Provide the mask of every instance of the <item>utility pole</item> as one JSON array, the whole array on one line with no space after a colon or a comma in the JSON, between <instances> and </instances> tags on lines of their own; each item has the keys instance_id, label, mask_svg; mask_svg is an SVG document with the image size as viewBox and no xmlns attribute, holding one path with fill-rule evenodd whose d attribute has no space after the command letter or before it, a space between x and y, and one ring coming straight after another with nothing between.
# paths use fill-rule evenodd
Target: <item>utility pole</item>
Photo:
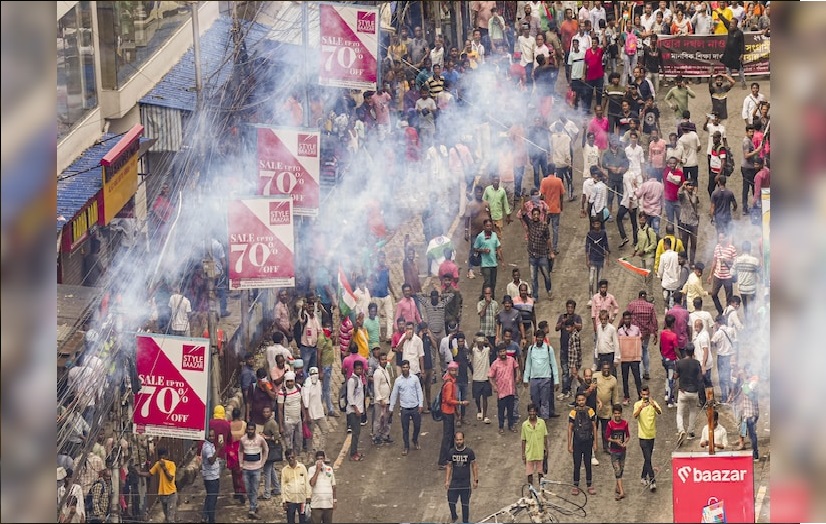
<instances>
[{"instance_id":1,"label":"utility pole","mask_svg":"<svg viewBox=\"0 0 826 524\"><path fill-rule=\"evenodd\" d=\"M216 333L216 321L217 313L214 308L216 296L215 289L215 280L218 276L215 271L215 264L212 246L212 235L206 241L205 259L203 263L204 272L207 277L208 285L208 304L207 326L210 343L210 352L212 361L211 386L210 390L213 403L220 401L219 392L219 382L220 378ZM201 125L204 117L203 82L201 62L200 35L198 15L198 1L189 1L193 33L193 49L195 69L196 108L195 115L197 124L196 129L202 129ZM196 160L203 162L203 139L199 137L195 149ZM199 173L203 170L204 166L200 164ZM211 411L211 406L207 408Z\"/></svg>"},{"instance_id":2,"label":"utility pole","mask_svg":"<svg viewBox=\"0 0 826 524\"><path fill-rule=\"evenodd\" d=\"M304 56L302 62L302 79L304 83L303 119L302 125L306 128L310 127L310 114L309 91L309 81L307 73L307 52L309 45L309 32L308 27L309 23L308 6L308 2L301 2L301 20L302 40L303 52ZM320 9L319 14L320 17Z\"/></svg>"}]
</instances>

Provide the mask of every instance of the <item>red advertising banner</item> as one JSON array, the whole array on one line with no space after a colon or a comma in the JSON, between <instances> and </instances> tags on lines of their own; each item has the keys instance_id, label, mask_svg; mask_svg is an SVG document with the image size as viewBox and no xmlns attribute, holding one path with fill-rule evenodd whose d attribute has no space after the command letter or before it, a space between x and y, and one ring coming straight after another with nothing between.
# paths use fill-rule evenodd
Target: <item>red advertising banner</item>
<instances>
[{"instance_id":1,"label":"red advertising banner","mask_svg":"<svg viewBox=\"0 0 826 524\"><path fill-rule=\"evenodd\" d=\"M715 35L707 36L689 35L681 36L659 35L659 46L662 47L663 67L665 76L675 76L679 74L685 77L709 76L709 67L714 67L714 73L725 73L725 68L720 61L725 47L726 35ZM746 52L743 58L744 75L770 75L770 38L764 36L758 32L745 32L745 39Z\"/></svg>"},{"instance_id":2,"label":"red advertising banner","mask_svg":"<svg viewBox=\"0 0 826 524\"><path fill-rule=\"evenodd\" d=\"M320 41L321 59L318 84L375 91L377 83L377 71L379 51L379 13L378 8L363 6L320 3Z\"/></svg>"},{"instance_id":3,"label":"red advertising banner","mask_svg":"<svg viewBox=\"0 0 826 524\"><path fill-rule=\"evenodd\" d=\"M187 338L156 334L138 334L136 338L136 365L142 388L135 396L135 405L133 417L134 433L194 440L205 440L208 420L209 367L210 363L209 340L201 338Z\"/></svg>"},{"instance_id":4,"label":"red advertising banner","mask_svg":"<svg viewBox=\"0 0 826 524\"><path fill-rule=\"evenodd\" d=\"M712 456L705 452L680 452L672 453L673 499L673 519L675 523L720 522L755 522L754 476L752 455L750 451L720 452Z\"/></svg>"},{"instance_id":5,"label":"red advertising banner","mask_svg":"<svg viewBox=\"0 0 826 524\"><path fill-rule=\"evenodd\" d=\"M260 288L290 287L295 285L294 255L294 225L292 199L287 196L272 196L268 197L252 197L228 202L229 258L229 290Z\"/></svg>"},{"instance_id":6,"label":"red advertising banner","mask_svg":"<svg viewBox=\"0 0 826 524\"><path fill-rule=\"evenodd\" d=\"M293 212L297 215L314 217L318 215L320 188L319 182L320 170L320 157L319 153L320 135L319 131L304 131L266 127L257 127L258 194L267 196L274 195L289 195L293 201Z\"/></svg>"}]
</instances>

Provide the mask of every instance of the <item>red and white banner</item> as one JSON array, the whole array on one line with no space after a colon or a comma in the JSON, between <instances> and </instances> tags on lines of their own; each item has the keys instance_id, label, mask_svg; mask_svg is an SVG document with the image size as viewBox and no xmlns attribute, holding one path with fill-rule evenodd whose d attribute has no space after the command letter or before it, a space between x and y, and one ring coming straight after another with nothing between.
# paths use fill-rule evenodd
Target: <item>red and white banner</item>
<instances>
[{"instance_id":1,"label":"red and white banner","mask_svg":"<svg viewBox=\"0 0 826 524\"><path fill-rule=\"evenodd\" d=\"M257 127L258 193L265 196L276 195L289 195L293 201L294 214L314 217L318 215L320 188L319 182L320 170L320 157L319 153L320 135L319 131L303 131L265 127Z\"/></svg>"},{"instance_id":2,"label":"red and white banner","mask_svg":"<svg viewBox=\"0 0 826 524\"><path fill-rule=\"evenodd\" d=\"M228 206L229 256L228 265L230 290L258 288L291 287L295 285L294 255L294 224L292 200L289 196L272 196L268 197L253 197L229 201Z\"/></svg>"},{"instance_id":3,"label":"red and white banner","mask_svg":"<svg viewBox=\"0 0 826 524\"><path fill-rule=\"evenodd\" d=\"M136 366L142 389L135 395L135 405L133 417L134 433L194 440L205 440L208 421L208 401L210 360L209 339L179 337L155 334L138 334L136 338Z\"/></svg>"},{"instance_id":4,"label":"red and white banner","mask_svg":"<svg viewBox=\"0 0 826 524\"><path fill-rule=\"evenodd\" d=\"M672 452L673 500L673 519L675 523L720 522L755 522L754 472L752 455L750 451L720 452L712 456L705 452Z\"/></svg>"},{"instance_id":5,"label":"red and white banner","mask_svg":"<svg viewBox=\"0 0 826 524\"><path fill-rule=\"evenodd\" d=\"M377 73L379 50L379 12L377 8L364 6L344 5L320 3L320 40L321 59L319 77L319 84L324 85L375 91L377 83Z\"/></svg>"}]
</instances>

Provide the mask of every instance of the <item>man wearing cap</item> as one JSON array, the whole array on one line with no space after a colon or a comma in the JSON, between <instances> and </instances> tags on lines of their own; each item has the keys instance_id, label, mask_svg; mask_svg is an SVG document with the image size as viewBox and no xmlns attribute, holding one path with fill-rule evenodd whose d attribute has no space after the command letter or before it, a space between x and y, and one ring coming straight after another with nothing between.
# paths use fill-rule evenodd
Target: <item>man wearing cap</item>
<instances>
[{"instance_id":1,"label":"man wearing cap","mask_svg":"<svg viewBox=\"0 0 826 524\"><path fill-rule=\"evenodd\" d=\"M306 420L310 420L302 403L302 397L301 390L296 383L296 374L292 371L288 371L284 376L284 384L277 394L277 402L279 413L279 419L282 438L286 448L293 449L297 452L301 450L303 442L302 419L302 410Z\"/></svg>"},{"instance_id":2,"label":"man wearing cap","mask_svg":"<svg viewBox=\"0 0 826 524\"><path fill-rule=\"evenodd\" d=\"M304 386L300 391L302 399L303 406L308 416L306 420L312 431L313 435L318 437L317 446L313 446L313 451L324 450L326 446L326 435L329 431L329 427L326 420L322 398L322 383L319 379L319 371L317 367L311 367L309 370L309 381L305 381ZM313 443L317 443L314 439Z\"/></svg>"},{"instance_id":3,"label":"man wearing cap","mask_svg":"<svg viewBox=\"0 0 826 524\"><path fill-rule=\"evenodd\" d=\"M411 373L410 361L404 359L401 368L402 374L396 380L390 395L389 410L392 414L398 399L401 410L401 422L404 447L402 453L403 457L408 454L410 441L409 432L410 421L413 420L413 444L416 449L420 449L419 440L419 434L421 426L421 415L424 401L422 388L419 378Z\"/></svg>"}]
</instances>

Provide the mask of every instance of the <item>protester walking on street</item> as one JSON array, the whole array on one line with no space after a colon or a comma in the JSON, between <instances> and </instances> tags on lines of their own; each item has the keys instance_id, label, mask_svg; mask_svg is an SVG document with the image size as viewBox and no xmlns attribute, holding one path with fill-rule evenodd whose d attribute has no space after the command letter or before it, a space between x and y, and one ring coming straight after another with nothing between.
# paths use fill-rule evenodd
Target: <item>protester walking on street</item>
<instances>
[{"instance_id":1,"label":"protester walking on street","mask_svg":"<svg viewBox=\"0 0 826 524\"><path fill-rule=\"evenodd\" d=\"M466 446L464 432L459 431L455 434L453 447L449 451L450 460L447 464L445 475L445 487L447 491L448 503L451 515L451 522L455 522L459 519L455 508L457 503L461 498L462 516L462 523L470 523L470 501L472 490L478 487L479 476L478 467L474 451Z\"/></svg>"},{"instance_id":2,"label":"protester walking on street","mask_svg":"<svg viewBox=\"0 0 826 524\"><path fill-rule=\"evenodd\" d=\"M638 437L644 461L641 476L641 483L652 492L656 491L655 473L652 463L652 458L656 434L656 417L662 414L662 410L657 402L650 398L650 393L648 385L642 387L642 399L638 401L634 404L634 408L633 417L638 421Z\"/></svg>"},{"instance_id":3,"label":"protester walking on street","mask_svg":"<svg viewBox=\"0 0 826 524\"><path fill-rule=\"evenodd\" d=\"M577 495L581 492L579 488L580 480L580 470L584 461L587 491L591 495L595 495L596 491L592 484L592 455L597 449L597 436L596 413L592 408L586 405L586 394L578 393L576 397L576 404L569 414L567 437L568 447L568 452L573 454L573 487L571 491L572 495Z\"/></svg>"},{"instance_id":4,"label":"protester walking on street","mask_svg":"<svg viewBox=\"0 0 826 524\"><path fill-rule=\"evenodd\" d=\"M289 449L284 452L287 463L282 469L281 476L281 481L283 492L283 508L286 514L288 524L296 524L296 514L299 524L306 524L305 510L305 504L311 501L312 493L309 476L305 465L297 461L297 451Z\"/></svg>"},{"instance_id":5,"label":"protester walking on street","mask_svg":"<svg viewBox=\"0 0 826 524\"><path fill-rule=\"evenodd\" d=\"M401 370L402 374L394 382L390 397L389 412L393 414L397 400L400 405L401 411L400 415L404 447L402 451L402 457L408 454L410 445L409 428L410 421L413 420L413 433L412 438L415 449L420 449L419 440L419 435L421 424L421 414L423 410L423 393L419 378L411 373L410 360L402 360Z\"/></svg>"}]
</instances>

